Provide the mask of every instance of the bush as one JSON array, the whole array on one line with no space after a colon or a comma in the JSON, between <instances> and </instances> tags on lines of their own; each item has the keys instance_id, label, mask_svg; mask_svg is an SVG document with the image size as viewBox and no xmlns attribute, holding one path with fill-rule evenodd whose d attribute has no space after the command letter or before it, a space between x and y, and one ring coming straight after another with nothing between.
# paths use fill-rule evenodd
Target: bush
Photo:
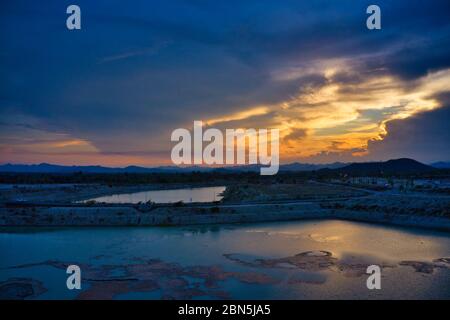
<instances>
[{"instance_id":1,"label":"bush","mask_svg":"<svg viewBox=\"0 0 450 320\"><path fill-rule=\"evenodd\" d=\"M220 212L220 208L216 206L210 208L211 213L219 213Z\"/></svg>"},{"instance_id":2,"label":"bush","mask_svg":"<svg viewBox=\"0 0 450 320\"><path fill-rule=\"evenodd\" d=\"M172 205L175 207L180 207L184 206L184 202L183 201L180 201L176 202Z\"/></svg>"}]
</instances>

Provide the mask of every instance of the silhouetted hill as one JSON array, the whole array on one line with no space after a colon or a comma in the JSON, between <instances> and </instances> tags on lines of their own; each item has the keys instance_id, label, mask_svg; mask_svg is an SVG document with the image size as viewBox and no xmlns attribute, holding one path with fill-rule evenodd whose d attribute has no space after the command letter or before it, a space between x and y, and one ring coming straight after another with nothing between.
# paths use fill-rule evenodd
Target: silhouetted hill
<instances>
[{"instance_id":1,"label":"silhouetted hill","mask_svg":"<svg viewBox=\"0 0 450 320\"><path fill-rule=\"evenodd\" d=\"M0 172L28 173L71 173L75 172L94 173L140 173L163 172L165 169L151 168L147 168L135 166L131 166L123 168L114 168L99 166L70 166L56 165L44 163L39 164L26 165L20 164L12 164L0 165Z\"/></svg>"},{"instance_id":2,"label":"silhouetted hill","mask_svg":"<svg viewBox=\"0 0 450 320\"><path fill-rule=\"evenodd\" d=\"M417 174L421 174L430 172L436 170L436 169L430 166L421 163L415 160L406 158L399 159L391 160L384 162L376 162L354 163L344 167L336 169L330 171L338 172L343 174L364 176L369 175L394 175Z\"/></svg>"},{"instance_id":3,"label":"silhouetted hill","mask_svg":"<svg viewBox=\"0 0 450 320\"><path fill-rule=\"evenodd\" d=\"M323 169L325 168L334 169L340 168L348 165L348 163L334 162L335 163L325 164L312 164L295 162L295 163L288 164L280 166L280 171L313 171Z\"/></svg>"},{"instance_id":4,"label":"silhouetted hill","mask_svg":"<svg viewBox=\"0 0 450 320\"><path fill-rule=\"evenodd\" d=\"M72 173L76 172L93 173L172 173L211 172L231 173L236 172L259 172L261 165L252 165L228 167L216 168L196 166L183 167L171 166L165 166L149 168L136 166L130 166L122 168L114 168L99 166L70 166L56 165L45 163L28 165L18 164L10 164L0 165L0 172L23 173ZM426 173L435 169L414 160L405 158L383 162L354 163L349 165L345 163L336 162L329 164L305 164L296 162L290 164L280 165L279 172L299 172L316 171L325 172L329 171L333 173L337 172L355 175L392 174Z\"/></svg>"},{"instance_id":5,"label":"silhouetted hill","mask_svg":"<svg viewBox=\"0 0 450 320\"><path fill-rule=\"evenodd\" d=\"M91 173L175 173L186 172L188 173L196 171L201 172L211 171L215 169L210 167L193 166L185 167L169 166L151 167L129 166L121 168L98 166L72 166L56 165L44 163L39 164L33 164L29 165L23 164L10 164L0 165L0 172L23 173L72 173L76 172Z\"/></svg>"},{"instance_id":6,"label":"silhouetted hill","mask_svg":"<svg viewBox=\"0 0 450 320\"><path fill-rule=\"evenodd\" d=\"M432 167L440 169L450 169L450 162L446 162L440 161L441 162L436 162L431 164Z\"/></svg>"},{"instance_id":7,"label":"silhouetted hill","mask_svg":"<svg viewBox=\"0 0 450 320\"><path fill-rule=\"evenodd\" d=\"M45 163L26 165L22 164L10 164L0 165L0 172L29 173L71 173L75 172L94 173L169 173L192 172L196 171L201 172L217 171L220 172L258 172L262 165L250 165L227 167L218 168L195 166L182 167L172 166L163 166L150 168L135 166L130 166L122 168L115 168L99 166L70 166L56 165ZM327 168L338 168L348 164L336 162L329 164L303 164L298 162L279 166L281 171L312 171Z\"/></svg>"},{"instance_id":8,"label":"silhouetted hill","mask_svg":"<svg viewBox=\"0 0 450 320\"><path fill-rule=\"evenodd\" d=\"M339 162L328 164L305 164L296 162L294 163L280 165L279 171L289 172L310 171L314 171L326 168L337 168L342 167L348 165L348 163L337 163ZM258 164L248 165L237 166L223 167L214 169L215 171L220 172L259 172L262 167L268 167Z\"/></svg>"}]
</instances>

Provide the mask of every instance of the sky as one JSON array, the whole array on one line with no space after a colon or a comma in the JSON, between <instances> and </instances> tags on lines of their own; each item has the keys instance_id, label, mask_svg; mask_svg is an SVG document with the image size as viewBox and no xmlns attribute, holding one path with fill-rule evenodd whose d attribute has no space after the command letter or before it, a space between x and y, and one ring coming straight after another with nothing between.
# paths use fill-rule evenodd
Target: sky
<instances>
[{"instance_id":1,"label":"sky","mask_svg":"<svg viewBox=\"0 0 450 320\"><path fill-rule=\"evenodd\" d=\"M281 163L298 162L318 163L374 161L408 157L427 163L450 160L450 4L449 0L407 1L311 0L307 1L273 0L200 0L132 1L102 0L40 1L7 0L0 3L0 163L48 163L72 165L151 166L170 164L171 132L178 128L192 128L194 120L201 120L211 128L280 128ZM76 3L81 9L81 30L69 31L66 27L66 7ZM381 30L368 30L366 8L375 3L381 8Z\"/></svg>"}]
</instances>

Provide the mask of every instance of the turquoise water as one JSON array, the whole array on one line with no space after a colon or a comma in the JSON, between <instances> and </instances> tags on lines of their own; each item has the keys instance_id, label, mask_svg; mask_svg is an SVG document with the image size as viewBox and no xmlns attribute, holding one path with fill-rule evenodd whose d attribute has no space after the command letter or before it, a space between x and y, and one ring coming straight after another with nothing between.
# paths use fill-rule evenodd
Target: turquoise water
<instances>
[{"instance_id":1,"label":"turquoise water","mask_svg":"<svg viewBox=\"0 0 450 320\"><path fill-rule=\"evenodd\" d=\"M226 187L222 186L216 187L188 188L184 189L162 190L145 191L133 193L119 194L94 198L85 201L94 200L97 202L114 203L137 203L141 202L144 203L148 201L152 201L156 203L172 203L182 201L186 203L193 202L207 202L220 201L222 198L222 193Z\"/></svg>"},{"instance_id":2,"label":"turquoise water","mask_svg":"<svg viewBox=\"0 0 450 320\"><path fill-rule=\"evenodd\" d=\"M41 299L65 299L80 298L82 292L89 293L88 298L97 297L102 293L116 291L110 298L121 299L158 299L162 298L213 299L229 298L244 299L296 299L387 298L391 299L450 298L450 270L445 263L432 263L436 259L450 257L450 234L341 221L304 221L240 225L183 227L142 227L39 229L3 229L0 234L0 282L13 278L31 278L41 282L47 291L36 298ZM305 265L296 266L284 261L274 265L269 261L294 256L311 250L321 259L318 251L328 251L332 257L332 265L325 267L308 257ZM382 290L368 290L366 286L367 275L360 272L360 267L372 264L382 265ZM57 263L80 265L82 272L82 290L68 290L66 286L67 271ZM418 272L406 261L433 264L432 272ZM131 279L129 287L122 282L110 285L98 280ZM148 287L136 289L139 282L147 282ZM258 259L268 262L263 266Z\"/></svg>"}]
</instances>

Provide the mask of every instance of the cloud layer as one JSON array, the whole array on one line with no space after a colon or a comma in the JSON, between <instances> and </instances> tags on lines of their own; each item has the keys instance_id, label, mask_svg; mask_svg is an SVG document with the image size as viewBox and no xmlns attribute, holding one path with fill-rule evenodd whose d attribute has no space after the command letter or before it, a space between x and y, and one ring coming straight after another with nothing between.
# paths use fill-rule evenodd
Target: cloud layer
<instances>
[{"instance_id":1,"label":"cloud layer","mask_svg":"<svg viewBox=\"0 0 450 320\"><path fill-rule=\"evenodd\" d=\"M82 31L69 31L65 28L66 4L60 1L47 1L45 7L33 1L16 0L3 5L0 14L0 69L0 140L1 162L47 162L71 164L148 165L170 163L170 133L176 128L192 126L193 120L202 120L218 128L281 128L281 161L308 161L315 162L377 160L400 156L412 156L425 161L450 160L446 148L449 129L442 126L440 134L430 133L437 149L432 152L404 140L408 132L427 141L435 116L449 120L442 94L450 89L450 4L447 0L414 1L377 1L382 10L382 31L369 31L365 26L367 1L283 1L253 0L244 2L189 0L158 1L78 1L82 14Z\"/></svg>"}]
</instances>

